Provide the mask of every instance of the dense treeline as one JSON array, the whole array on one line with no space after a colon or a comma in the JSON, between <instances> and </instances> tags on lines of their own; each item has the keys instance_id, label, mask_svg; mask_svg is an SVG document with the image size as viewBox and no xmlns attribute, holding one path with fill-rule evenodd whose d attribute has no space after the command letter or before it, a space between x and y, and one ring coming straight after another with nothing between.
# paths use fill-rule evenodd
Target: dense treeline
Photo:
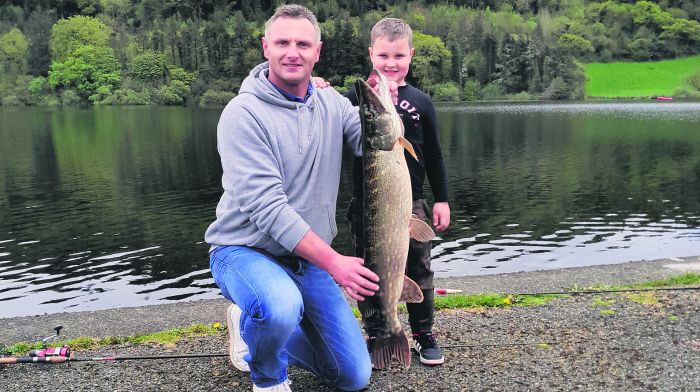
<instances>
[{"instance_id":1,"label":"dense treeline","mask_svg":"<svg viewBox=\"0 0 700 392\"><path fill-rule=\"evenodd\" d=\"M385 15L405 18L414 29L415 55L409 80L439 100L545 97L552 99L582 98L584 78L582 62L671 58L700 53L700 4L691 0L628 1L622 0L441 0L405 1L313 0L300 2L315 12L322 26L323 52L315 71L343 90L356 78L366 74L369 66L366 52L371 26ZM260 38L264 33L264 23L281 1L183 0L13 0L0 7L0 93L3 105L66 104L146 104L225 103L231 98L250 69L262 60Z\"/></svg>"}]
</instances>

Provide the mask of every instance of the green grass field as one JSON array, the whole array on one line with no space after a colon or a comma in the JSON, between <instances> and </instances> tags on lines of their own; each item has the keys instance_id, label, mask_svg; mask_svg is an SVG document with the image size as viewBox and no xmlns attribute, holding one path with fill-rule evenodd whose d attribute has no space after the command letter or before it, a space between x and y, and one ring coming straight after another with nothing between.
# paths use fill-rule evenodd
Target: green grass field
<instances>
[{"instance_id":1,"label":"green grass field","mask_svg":"<svg viewBox=\"0 0 700 392\"><path fill-rule=\"evenodd\" d=\"M685 80L691 73L700 72L700 55L680 59L646 62L589 63L585 65L586 77L585 93L586 97L606 98L635 98L661 96L673 96L676 90L684 86Z\"/></svg>"}]
</instances>

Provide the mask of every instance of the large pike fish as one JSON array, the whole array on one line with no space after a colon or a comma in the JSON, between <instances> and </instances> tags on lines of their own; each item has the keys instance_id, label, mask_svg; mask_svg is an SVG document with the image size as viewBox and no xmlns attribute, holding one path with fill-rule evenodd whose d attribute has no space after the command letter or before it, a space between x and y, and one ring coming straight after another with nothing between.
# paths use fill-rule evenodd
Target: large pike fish
<instances>
[{"instance_id":1,"label":"large pike fish","mask_svg":"<svg viewBox=\"0 0 700 392\"><path fill-rule=\"evenodd\" d=\"M415 153L409 142L403 137L404 129L400 118L393 104L387 80L378 70L373 69L371 78L377 79L377 93L365 81L359 80L355 86L359 104L362 128L364 190L363 201L364 255L365 266L380 276L379 289L374 296L366 298L360 309L364 318L371 317L382 322L374 343L372 353L372 363L375 368L384 368L394 357L406 367L410 366L411 356L408 339L399 321L396 308L399 301L422 303L423 295L418 285L405 275L405 270L410 238L425 241L431 240L435 234L428 224L412 216L412 197L410 177L404 153L405 148L416 159Z\"/></svg>"}]
</instances>

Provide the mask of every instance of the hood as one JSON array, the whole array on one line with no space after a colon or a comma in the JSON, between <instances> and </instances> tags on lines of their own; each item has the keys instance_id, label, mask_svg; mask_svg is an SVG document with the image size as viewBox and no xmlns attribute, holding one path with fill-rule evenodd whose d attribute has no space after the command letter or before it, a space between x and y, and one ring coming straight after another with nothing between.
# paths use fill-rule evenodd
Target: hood
<instances>
[{"instance_id":1,"label":"hood","mask_svg":"<svg viewBox=\"0 0 700 392\"><path fill-rule=\"evenodd\" d=\"M275 105L292 109L296 109L300 105L305 105L310 107L314 106L317 91L313 85L313 92L311 96L305 104L300 103L287 100L271 83L267 78L267 74L269 70L269 62L264 62L253 68L249 74L244 80L239 91L239 95L244 94L251 94L262 100Z\"/></svg>"}]
</instances>

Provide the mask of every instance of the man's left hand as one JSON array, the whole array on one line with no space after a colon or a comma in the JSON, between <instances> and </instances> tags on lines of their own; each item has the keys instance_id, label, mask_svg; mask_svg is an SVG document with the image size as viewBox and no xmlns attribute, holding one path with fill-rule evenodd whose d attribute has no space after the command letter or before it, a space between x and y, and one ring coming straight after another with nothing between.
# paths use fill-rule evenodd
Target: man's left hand
<instances>
[{"instance_id":1,"label":"man's left hand","mask_svg":"<svg viewBox=\"0 0 700 392\"><path fill-rule=\"evenodd\" d=\"M450 221L450 210L448 202L438 202L434 204L432 212L433 218L432 216L433 225L438 232L446 230L449 225Z\"/></svg>"}]
</instances>

